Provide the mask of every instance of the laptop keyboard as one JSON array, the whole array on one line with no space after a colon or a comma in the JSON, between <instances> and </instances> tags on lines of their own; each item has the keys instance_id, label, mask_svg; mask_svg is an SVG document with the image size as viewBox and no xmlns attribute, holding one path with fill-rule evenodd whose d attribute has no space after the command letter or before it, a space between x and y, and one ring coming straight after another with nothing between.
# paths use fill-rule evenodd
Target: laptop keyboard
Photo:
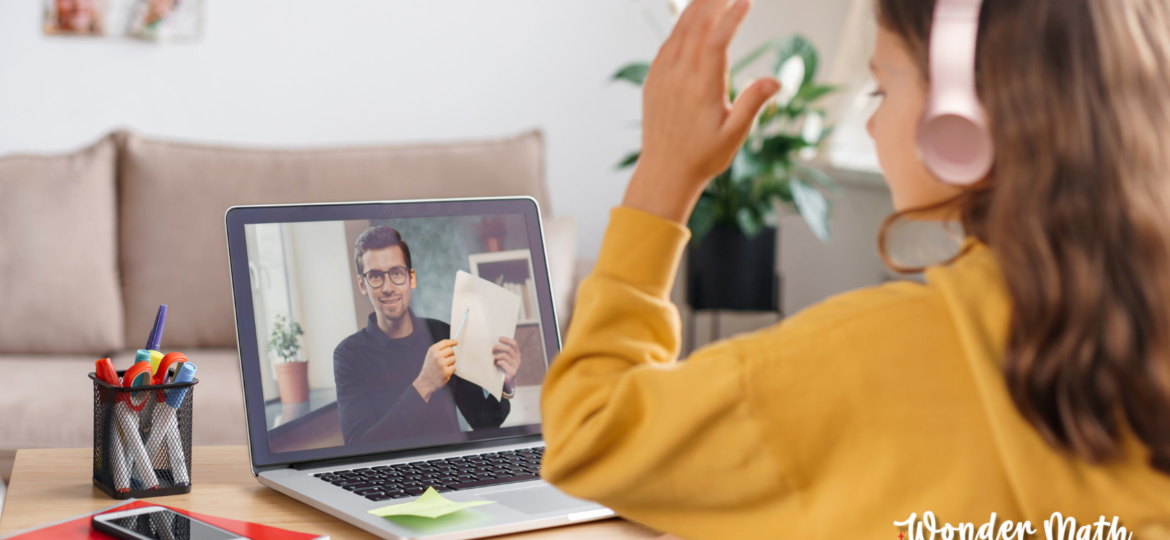
<instances>
[{"instance_id":1,"label":"laptop keyboard","mask_svg":"<svg viewBox=\"0 0 1170 540\"><path fill-rule=\"evenodd\" d=\"M373 501L381 501L421 495L429 487L433 487L439 492L446 492L539 479L539 470L544 446L524 449L372 467L313 474L317 478Z\"/></svg>"}]
</instances>

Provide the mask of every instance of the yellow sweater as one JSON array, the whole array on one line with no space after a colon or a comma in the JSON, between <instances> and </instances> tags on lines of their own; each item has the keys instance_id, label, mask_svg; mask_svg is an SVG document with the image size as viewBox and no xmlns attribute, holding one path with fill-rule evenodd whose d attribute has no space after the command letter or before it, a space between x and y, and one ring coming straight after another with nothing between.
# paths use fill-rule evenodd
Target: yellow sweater
<instances>
[{"instance_id":1,"label":"yellow sweater","mask_svg":"<svg viewBox=\"0 0 1170 540\"><path fill-rule=\"evenodd\" d=\"M688 539L758 538L897 539L895 523L930 510L942 523L983 525L996 512L998 529L1004 520L1028 520L1044 539L1043 522L1055 512L1076 517L1078 526L1118 516L1135 538L1170 538L1170 478L1149 468L1146 449L1129 437L1124 458L1106 466L1092 466L1050 447L1019 414L1006 389L999 367L1008 331L1009 300L990 249L978 245L954 264L927 271L928 284L899 282L845 294L808 309L768 329L712 345L677 363L681 321L668 296L689 232L678 224L631 209L614 209L597 266L581 287L564 350L551 366L543 391L544 477L571 495L601 502L633 520Z\"/></svg>"}]
</instances>

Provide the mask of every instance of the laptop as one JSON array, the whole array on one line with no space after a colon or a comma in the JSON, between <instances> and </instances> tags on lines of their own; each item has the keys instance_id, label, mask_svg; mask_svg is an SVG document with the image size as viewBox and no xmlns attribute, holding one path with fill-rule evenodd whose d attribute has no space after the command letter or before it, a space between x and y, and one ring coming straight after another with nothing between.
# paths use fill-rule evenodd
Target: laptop
<instances>
[{"instance_id":1,"label":"laptop","mask_svg":"<svg viewBox=\"0 0 1170 540\"><path fill-rule=\"evenodd\" d=\"M540 408L541 383L561 344L551 291L540 210L531 197L495 198L232 207L225 217L252 472L262 484L383 538L448 540L478 538L608 518L615 514L608 508L569 496L538 478L542 451ZM369 511L418 499L430 487L452 502L493 501L440 517L379 517Z\"/></svg>"}]
</instances>

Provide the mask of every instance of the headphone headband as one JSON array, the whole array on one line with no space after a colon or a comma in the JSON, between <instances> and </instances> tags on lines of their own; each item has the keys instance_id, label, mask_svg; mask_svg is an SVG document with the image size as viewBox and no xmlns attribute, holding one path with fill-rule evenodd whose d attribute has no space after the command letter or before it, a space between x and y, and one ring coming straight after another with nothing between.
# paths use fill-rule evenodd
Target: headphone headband
<instances>
[{"instance_id":1,"label":"headphone headband","mask_svg":"<svg viewBox=\"0 0 1170 540\"><path fill-rule=\"evenodd\" d=\"M986 176L994 162L994 147L986 121L985 112L977 96L975 81L975 66L979 17L982 0L936 0L929 50L930 92L917 132L917 141L922 161L939 179L954 185L969 185Z\"/></svg>"}]
</instances>

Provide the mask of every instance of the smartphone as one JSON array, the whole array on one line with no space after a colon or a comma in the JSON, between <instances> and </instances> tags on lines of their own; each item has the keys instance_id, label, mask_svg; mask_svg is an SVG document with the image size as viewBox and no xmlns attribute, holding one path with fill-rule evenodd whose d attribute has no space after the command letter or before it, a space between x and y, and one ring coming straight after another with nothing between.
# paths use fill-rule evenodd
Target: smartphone
<instances>
[{"instance_id":1,"label":"smartphone","mask_svg":"<svg viewBox=\"0 0 1170 540\"><path fill-rule=\"evenodd\" d=\"M146 507L125 511L108 513L95 516L91 519L92 529L116 538L130 540L249 540L241 536L165 508L155 507Z\"/></svg>"}]
</instances>

